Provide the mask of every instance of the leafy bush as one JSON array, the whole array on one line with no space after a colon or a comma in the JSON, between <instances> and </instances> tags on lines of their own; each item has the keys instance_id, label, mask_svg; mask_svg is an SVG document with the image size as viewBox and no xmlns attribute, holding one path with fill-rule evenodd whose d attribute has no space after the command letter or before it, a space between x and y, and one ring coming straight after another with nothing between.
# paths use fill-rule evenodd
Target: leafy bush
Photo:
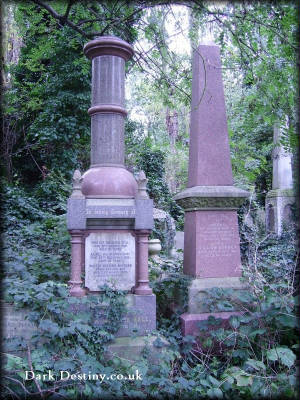
<instances>
[{"instance_id":1,"label":"leafy bush","mask_svg":"<svg viewBox=\"0 0 300 400\"><path fill-rule=\"evenodd\" d=\"M148 180L147 186L150 198L154 200L156 207L161 208L170 213L177 223L177 228L180 229L183 225L183 217L184 213L182 209L174 200L169 190L165 177L164 169L165 157L163 153L159 150L154 150L146 149L139 155L138 164L139 168L144 171Z\"/></svg>"}]
</instances>

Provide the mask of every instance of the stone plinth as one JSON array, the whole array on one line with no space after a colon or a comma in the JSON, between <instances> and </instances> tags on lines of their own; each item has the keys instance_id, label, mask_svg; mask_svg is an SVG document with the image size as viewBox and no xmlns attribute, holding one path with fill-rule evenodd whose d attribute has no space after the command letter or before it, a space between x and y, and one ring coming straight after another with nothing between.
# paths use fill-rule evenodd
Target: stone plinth
<instances>
[{"instance_id":1,"label":"stone plinth","mask_svg":"<svg viewBox=\"0 0 300 400\"><path fill-rule=\"evenodd\" d=\"M234 300L238 300L238 296L242 295L243 291L247 289L247 286L240 281L239 277L224 277L220 278L203 278L193 279L188 289L188 313L195 314L198 312L203 313L210 313L210 307L207 303L207 292L213 288L224 289L224 290L229 289L233 292L232 296ZM224 311L223 309L218 311Z\"/></svg>"},{"instance_id":2,"label":"stone plinth","mask_svg":"<svg viewBox=\"0 0 300 400\"><path fill-rule=\"evenodd\" d=\"M194 51L193 64L192 96L190 136L189 171L188 188L175 196L175 200L185 211L184 242L184 273L194 278L189 289L189 309L181 318L183 334L197 334L199 322L206 320L211 315L227 320L233 313L223 312L208 312L202 301L206 291L214 287L225 287L237 290L244 289L239 280L241 273L241 263L237 214L237 209L249 195L246 191L234 187L231 167L224 94L223 89L219 48L214 45L201 45Z\"/></svg>"},{"instance_id":3,"label":"stone plinth","mask_svg":"<svg viewBox=\"0 0 300 400\"><path fill-rule=\"evenodd\" d=\"M126 308L119 330L113 335L117 338L119 337L144 336L153 333L156 329L156 300L155 295L142 295L128 294L125 296L126 300ZM100 328L106 321L104 317L105 308L108 308L107 304L101 304L92 310L91 310L87 304L71 304L70 308L74 313L83 312L91 313L91 321L92 325ZM95 295L95 292L89 296Z\"/></svg>"},{"instance_id":4,"label":"stone plinth","mask_svg":"<svg viewBox=\"0 0 300 400\"><path fill-rule=\"evenodd\" d=\"M203 211L187 212L185 216L184 269L184 273L191 276L203 278L228 277L241 276L241 262L239 244L239 238L236 211L221 211Z\"/></svg>"},{"instance_id":5,"label":"stone plinth","mask_svg":"<svg viewBox=\"0 0 300 400\"><path fill-rule=\"evenodd\" d=\"M196 186L187 189L175 196L175 199L185 210L184 257L184 273L190 276L203 278L224 277L237 277L241 276L241 265L239 242L239 237L237 215L237 209L248 195L247 191L230 186Z\"/></svg>"},{"instance_id":6,"label":"stone plinth","mask_svg":"<svg viewBox=\"0 0 300 400\"><path fill-rule=\"evenodd\" d=\"M225 327L228 323L230 316L241 315L241 312L234 311L232 312L223 312L205 313L201 313L197 312L196 314L189 313L185 313L181 315L181 328L183 335L192 335L197 336L199 333L199 328L201 324L205 324L209 317L212 316L217 319L221 319L222 321L221 327Z\"/></svg>"}]
</instances>

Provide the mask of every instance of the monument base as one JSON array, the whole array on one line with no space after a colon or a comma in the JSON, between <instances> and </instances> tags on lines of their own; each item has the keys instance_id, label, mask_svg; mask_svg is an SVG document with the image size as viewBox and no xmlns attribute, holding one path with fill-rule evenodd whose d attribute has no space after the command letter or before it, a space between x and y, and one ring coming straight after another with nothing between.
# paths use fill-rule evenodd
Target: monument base
<instances>
[{"instance_id":1,"label":"monument base","mask_svg":"<svg viewBox=\"0 0 300 400\"><path fill-rule=\"evenodd\" d=\"M156 330L156 297L154 294L150 295L146 295L126 294L126 299L125 312L121 320L119 330L113 335L116 337L131 337L132 335L141 336L151 334L152 331ZM101 328L102 325L107 322L104 310L109 306L104 303L99 305L92 312L90 323L93 326ZM70 305L72 312L91 312L90 307L86 304L72 304ZM95 296L99 293L89 293L88 296Z\"/></svg>"},{"instance_id":2,"label":"monument base","mask_svg":"<svg viewBox=\"0 0 300 400\"><path fill-rule=\"evenodd\" d=\"M181 329L183 336L191 335L195 336L199 336L200 332L201 324L203 327L207 325L208 318L211 316L222 320L221 327L225 327L230 317L235 315L239 315L243 314L239 311L233 311L231 312L218 312L206 313L192 314L186 313L182 314L180 318L181 322ZM212 325L211 329L214 327Z\"/></svg>"},{"instance_id":3,"label":"monument base","mask_svg":"<svg viewBox=\"0 0 300 400\"><path fill-rule=\"evenodd\" d=\"M152 335L150 336L128 337L119 337L114 339L108 346L105 355L106 359L119 358L121 361L133 363L133 362L138 361L145 355L148 360L149 361L154 364L158 364L162 356L166 351L170 343L166 340L156 336Z\"/></svg>"},{"instance_id":4,"label":"monument base","mask_svg":"<svg viewBox=\"0 0 300 400\"><path fill-rule=\"evenodd\" d=\"M154 294L150 295L143 295L127 294L126 297L127 304L126 305L126 311L122 319L120 328L114 336L117 337L129 337L133 335L139 336L143 336L149 334L156 329L156 297ZM93 322L94 326L100 326L103 322L101 315L101 306L99 314L98 316L96 312Z\"/></svg>"},{"instance_id":5,"label":"monument base","mask_svg":"<svg viewBox=\"0 0 300 400\"><path fill-rule=\"evenodd\" d=\"M241 294L243 290L247 289L246 285L242 283L239 277L224 277L222 278L197 278L192 280L191 284L188 289L188 312L191 314L202 313L206 313L211 311L226 311L219 308L218 310L215 309L215 305L210 305L208 301L207 291L212 290L210 289L224 290L224 293L229 290L228 295L230 295L230 300L233 300L235 302L239 302L237 297ZM213 307L213 310L210 308Z\"/></svg>"},{"instance_id":6,"label":"monument base","mask_svg":"<svg viewBox=\"0 0 300 400\"><path fill-rule=\"evenodd\" d=\"M225 277L221 278L199 278L193 279L188 289L188 308L187 312L181 315L181 327L183 335L199 335L201 324L204 326L210 315L216 318L220 318L223 320L222 324L225 324L232 315L239 315L241 314L238 297L247 289L247 285L241 282L240 277ZM230 298L232 307L231 311L216 306L216 297L210 298L206 293L212 289L216 290L218 295Z\"/></svg>"},{"instance_id":7,"label":"monument base","mask_svg":"<svg viewBox=\"0 0 300 400\"><path fill-rule=\"evenodd\" d=\"M292 189L273 189L267 193L266 198L266 203L265 207L266 211L266 225L267 231L276 233L277 236L281 236L283 229L283 225L289 225L293 220L292 211L292 207L296 202L295 195Z\"/></svg>"}]
</instances>

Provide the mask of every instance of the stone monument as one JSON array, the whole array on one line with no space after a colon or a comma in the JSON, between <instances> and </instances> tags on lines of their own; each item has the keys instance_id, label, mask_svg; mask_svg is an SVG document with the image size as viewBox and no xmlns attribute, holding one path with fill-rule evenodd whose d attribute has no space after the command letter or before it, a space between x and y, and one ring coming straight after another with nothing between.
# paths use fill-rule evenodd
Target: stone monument
<instances>
[{"instance_id":1,"label":"stone monument","mask_svg":"<svg viewBox=\"0 0 300 400\"><path fill-rule=\"evenodd\" d=\"M282 128L278 123L274 127L274 133L273 138L275 147L272 154L273 162L273 167L272 190L267 193L266 200L266 225L267 231L276 233L279 236L281 236L284 223L288 224L292 219L291 207L295 202L295 196L293 192L292 165L292 159L291 155L280 143L280 139L282 135Z\"/></svg>"},{"instance_id":2,"label":"stone monument","mask_svg":"<svg viewBox=\"0 0 300 400\"><path fill-rule=\"evenodd\" d=\"M125 101L124 81L125 77L125 62L133 56L133 47L117 37L103 36L88 42L84 47L84 53L92 62L92 104L88 112L91 117L91 166L81 177L80 171L75 171L73 179L73 192L68 201L67 224L71 237L71 264L70 295L78 297L99 293L103 284L112 284L118 289L127 292L128 312L124 318L122 326L116 335L120 339L131 335L134 330L138 336L146 335L156 329L156 301L148 280L148 237L153 227L153 201L149 199L146 190L146 177L142 171L137 179L124 167L124 121L127 113L124 107ZM84 275L84 282L80 276ZM124 346L124 339L120 346Z\"/></svg>"},{"instance_id":3,"label":"stone monument","mask_svg":"<svg viewBox=\"0 0 300 400\"><path fill-rule=\"evenodd\" d=\"M205 297L205 291L214 287L241 290L245 287L240 283L241 267L237 213L238 208L248 196L248 192L234 187L230 157L229 144L219 48L215 45L200 45L193 54L192 102L191 107L190 138L188 188L175 196L175 200L185 211L184 236L184 273L194 278L189 289L189 300L188 311L181 316L183 334L197 334L199 322L207 320L210 315L226 320L236 312L210 312L203 301Z\"/></svg>"}]
</instances>

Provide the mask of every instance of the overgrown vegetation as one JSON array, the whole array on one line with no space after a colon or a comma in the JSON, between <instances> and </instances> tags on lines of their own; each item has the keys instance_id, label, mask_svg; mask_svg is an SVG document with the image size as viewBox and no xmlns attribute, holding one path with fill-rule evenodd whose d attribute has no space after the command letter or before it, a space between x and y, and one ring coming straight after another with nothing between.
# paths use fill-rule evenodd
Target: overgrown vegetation
<instances>
[{"instance_id":1,"label":"overgrown vegetation","mask_svg":"<svg viewBox=\"0 0 300 400\"><path fill-rule=\"evenodd\" d=\"M244 281L249 284L249 289L235 299L243 308L244 312L242 316L231 317L229 327L218 327L218 321L212 318L200 330L199 338L190 336L182 337L180 330L180 314L185 310L186 292L190 280L182 274L182 262L162 259L150 263L151 285L157 297L158 313L157 347L161 346L161 338L166 338L171 346L162 354L158 366L148 362L146 351L143 359L132 366L130 362L116 357L110 360L105 357L107 346L114 336L126 307L124 293L105 287L101 296L91 296L81 299L68 297L67 281L69 270L68 237L63 217L40 210L39 214L27 198L27 211L12 235L7 231L6 238L7 276L4 281L5 300L21 310L24 306L29 311L28 318L39 327L39 334L33 338L29 347L25 340L17 337L6 342L5 351L12 351L14 355L7 354L2 385L6 397L34 393L38 396L49 396L56 392L68 398L79 398L86 395L95 398L147 397L162 398L255 398L260 396L268 398L284 397L295 398L297 383L295 361L299 343L295 310L299 300L298 287L293 284L296 279L297 254L294 231L287 231L280 240L271 236L267 238L263 232L247 228L247 254L249 263L244 266ZM143 381L121 381L101 383L97 381L58 382L46 381L24 381L24 370L41 373L50 370L58 377L61 370L76 374L98 371L104 374L118 373L125 376L135 373L136 368L142 375ZM215 289L208 293L207 304L218 304L219 310L231 311L233 305L230 291ZM94 311L100 308L105 322L100 328L90 323ZM16 215L25 208L23 203L7 207L11 215ZM182 307L171 313L170 305L180 298Z\"/></svg>"},{"instance_id":2,"label":"overgrown vegetation","mask_svg":"<svg viewBox=\"0 0 300 400\"><path fill-rule=\"evenodd\" d=\"M293 154L294 171L297 165L296 70L296 50L297 6L291 2L262 3L228 2L224 5L192 1L178 9L172 1L94 2L86 6L79 2L47 2L33 0L12 6L10 19L15 19L14 36L22 37L19 57L6 57L2 154L5 173L3 179L4 244L5 272L3 282L4 300L20 310L29 310L28 318L39 330L29 344L19 336L6 341L2 387L4 398L95 398L213 398L236 399L297 397L296 355L299 350L299 332L296 315L299 304L298 251L295 226L287 226L280 238L267 234L259 214L271 185L272 125L279 120L283 129L283 143ZM234 179L237 185L252 191L254 200L239 210L239 218L244 281L249 288L234 299L231 291L215 289L207 293L207 304L229 312L237 301L244 312L242 316L231 317L228 326L219 325L219 321L212 318L200 330L199 337L183 336L180 331L180 314L186 310L188 279L182 272L182 257L170 260L163 257L150 262L151 285L157 298L157 316L156 347L165 349L157 365L149 361L147 349L142 359L133 365L126 359L107 357L109 344L117 331L126 308L125 294L110 287L104 287L101 295L75 299L68 296L70 257L70 237L66 229L65 213L71 178L75 168L86 170L89 164L90 119L86 111L90 104L90 62L83 56L82 45L96 33L117 35L136 45L136 55L127 68L127 79L132 95L127 101L130 117L126 124L126 165L135 174L142 168L148 177L148 190L156 205L175 217L178 229L183 229L183 213L173 200L173 193L186 186L188 147L188 121L191 75L190 54L172 51L169 25L171 20L177 33L183 31L183 21L188 12L189 23L184 37L188 46L195 46L206 33L200 28L209 26L215 40L221 47ZM80 381L64 382L24 380L24 370L40 373L50 370L59 375L60 369L79 374L95 371L104 374L119 373L125 376L139 371L143 380ZM98 311L105 322L99 327L91 322ZM6 39L7 48L17 44ZM248 214L252 223L244 223ZM164 338L171 344L164 348Z\"/></svg>"}]
</instances>

